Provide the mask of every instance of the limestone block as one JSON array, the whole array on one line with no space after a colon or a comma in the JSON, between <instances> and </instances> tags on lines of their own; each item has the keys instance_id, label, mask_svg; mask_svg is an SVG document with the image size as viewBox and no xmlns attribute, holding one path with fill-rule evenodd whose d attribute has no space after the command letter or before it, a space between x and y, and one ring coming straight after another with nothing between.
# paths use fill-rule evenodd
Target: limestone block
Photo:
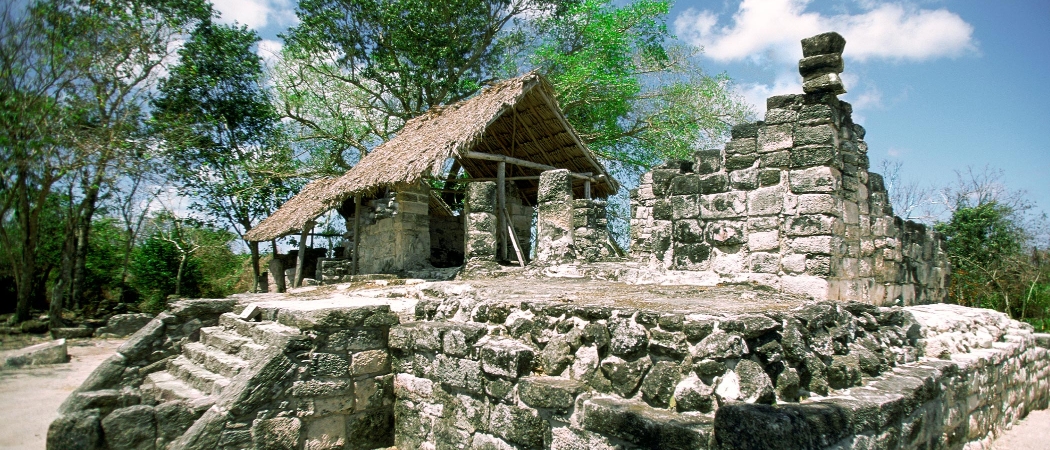
<instances>
[{"instance_id":1,"label":"limestone block","mask_svg":"<svg viewBox=\"0 0 1050 450\"><path fill-rule=\"evenodd\" d=\"M847 92L839 75L834 73L826 73L804 79L803 84L803 91L808 94L813 93L831 93L837 95L845 94Z\"/></svg>"},{"instance_id":2,"label":"limestone block","mask_svg":"<svg viewBox=\"0 0 1050 450\"><path fill-rule=\"evenodd\" d=\"M812 126L800 126L795 129L794 138L795 147L809 145L831 145L835 142L836 130L831 124L819 124Z\"/></svg>"},{"instance_id":3,"label":"limestone block","mask_svg":"<svg viewBox=\"0 0 1050 450\"><path fill-rule=\"evenodd\" d=\"M678 331L671 332L653 328L650 332L649 350L652 354L669 356L675 358L682 358L689 350L685 334Z\"/></svg>"},{"instance_id":4,"label":"limestone block","mask_svg":"<svg viewBox=\"0 0 1050 450\"><path fill-rule=\"evenodd\" d=\"M715 404L714 400L714 388L706 384L695 374L690 374L675 387L674 396L677 411L681 412L690 411L697 411L703 413L711 412Z\"/></svg>"},{"instance_id":5,"label":"limestone block","mask_svg":"<svg viewBox=\"0 0 1050 450\"><path fill-rule=\"evenodd\" d=\"M837 167L841 166L841 161L837 160L834 148L830 146L808 146L793 148L790 152L790 167L794 169L816 166L828 166Z\"/></svg>"},{"instance_id":6,"label":"limestone block","mask_svg":"<svg viewBox=\"0 0 1050 450\"><path fill-rule=\"evenodd\" d=\"M629 355L634 354L643 350L648 346L649 341L648 334L645 327L628 319L610 321L608 325L610 335L609 352L615 355Z\"/></svg>"},{"instance_id":7,"label":"limestone block","mask_svg":"<svg viewBox=\"0 0 1050 450\"><path fill-rule=\"evenodd\" d=\"M102 428L100 424L100 412L96 409L83 411L73 412L61 415L50 424L47 433L47 449L88 450L103 449Z\"/></svg>"},{"instance_id":8,"label":"limestone block","mask_svg":"<svg viewBox=\"0 0 1050 450\"><path fill-rule=\"evenodd\" d=\"M787 236L841 235L843 235L845 226L842 220L834 216L819 214L813 214L811 215L802 215L791 218L787 225Z\"/></svg>"},{"instance_id":9,"label":"limestone block","mask_svg":"<svg viewBox=\"0 0 1050 450\"><path fill-rule=\"evenodd\" d=\"M668 190L671 180L682 173L678 170L672 170L656 168L651 171L653 180L652 183L654 195L657 197L663 197L668 195Z\"/></svg>"},{"instance_id":10,"label":"limestone block","mask_svg":"<svg viewBox=\"0 0 1050 450\"><path fill-rule=\"evenodd\" d=\"M110 337L123 337L131 335L144 326L154 317L152 315L141 313L133 314L120 314L112 316L107 322L106 326L98 328L95 332L96 336L110 335Z\"/></svg>"},{"instance_id":11,"label":"limestone block","mask_svg":"<svg viewBox=\"0 0 1050 450\"><path fill-rule=\"evenodd\" d=\"M744 155L756 153L756 140L753 138L742 138L740 139L734 139L726 143L725 150L727 157L731 155Z\"/></svg>"},{"instance_id":12,"label":"limestone block","mask_svg":"<svg viewBox=\"0 0 1050 450\"><path fill-rule=\"evenodd\" d=\"M517 341L504 339L486 341L480 348L480 353L482 368L485 373L504 378L515 379L531 371L534 350Z\"/></svg>"},{"instance_id":13,"label":"limestone block","mask_svg":"<svg viewBox=\"0 0 1050 450\"><path fill-rule=\"evenodd\" d=\"M701 175L711 174L720 171L723 166L722 150L715 149L713 150L702 150L694 153L694 172Z\"/></svg>"},{"instance_id":14,"label":"limestone block","mask_svg":"<svg viewBox=\"0 0 1050 450\"><path fill-rule=\"evenodd\" d=\"M387 376L365 378L354 382L354 412L360 412L385 406L387 406L392 403L393 391L392 383L393 375L385 375ZM456 384L449 384L456 387L463 388L477 392L481 392L480 381L480 369L476 377L477 382L472 386L466 382L462 382L463 377L454 381L461 381ZM477 366L477 361L470 361L476 364Z\"/></svg>"},{"instance_id":15,"label":"limestone block","mask_svg":"<svg viewBox=\"0 0 1050 450\"><path fill-rule=\"evenodd\" d=\"M699 178L693 174L683 174L672 179L670 188L670 192L672 196L685 195L694 195L699 193Z\"/></svg>"},{"instance_id":16,"label":"limestone block","mask_svg":"<svg viewBox=\"0 0 1050 450\"><path fill-rule=\"evenodd\" d=\"M519 381L518 390L519 398L527 405L535 408L568 409L572 407L575 401L576 395L585 389L586 385L580 381L568 378L544 376L524 377Z\"/></svg>"},{"instance_id":17,"label":"limestone block","mask_svg":"<svg viewBox=\"0 0 1050 450\"><path fill-rule=\"evenodd\" d=\"M640 387L643 400L650 405L658 407L667 407L671 400L675 389L681 377L681 369L677 363L669 361L660 361L655 363L643 380Z\"/></svg>"},{"instance_id":18,"label":"limestone block","mask_svg":"<svg viewBox=\"0 0 1050 450\"><path fill-rule=\"evenodd\" d=\"M764 231L779 230L781 223L780 217L768 216L762 216L756 217L752 216L748 218L748 230L752 232L759 231Z\"/></svg>"},{"instance_id":19,"label":"limestone block","mask_svg":"<svg viewBox=\"0 0 1050 450\"><path fill-rule=\"evenodd\" d=\"M352 415L346 418L346 448L366 449L390 447L394 442L394 424L392 408L379 408Z\"/></svg>"},{"instance_id":20,"label":"limestone block","mask_svg":"<svg viewBox=\"0 0 1050 450\"><path fill-rule=\"evenodd\" d=\"M789 172L789 179L792 192L800 194L807 193L822 193L835 192L840 188L841 182L841 172L837 169L830 167L819 166L801 170L793 170Z\"/></svg>"},{"instance_id":21,"label":"limestone block","mask_svg":"<svg viewBox=\"0 0 1050 450\"><path fill-rule=\"evenodd\" d=\"M758 159L758 156L754 154L735 154L733 155L727 155L725 166L725 169L729 171L752 167Z\"/></svg>"},{"instance_id":22,"label":"limestone block","mask_svg":"<svg viewBox=\"0 0 1050 450\"><path fill-rule=\"evenodd\" d=\"M367 374L383 374L388 373L390 369L389 352L385 350L372 350L355 353L351 355L350 373L353 377Z\"/></svg>"},{"instance_id":23,"label":"limestone block","mask_svg":"<svg viewBox=\"0 0 1050 450\"><path fill-rule=\"evenodd\" d=\"M713 174L700 176L699 181L699 194L711 194L727 192L729 188L729 183L728 176L724 173L717 173Z\"/></svg>"},{"instance_id":24,"label":"limestone block","mask_svg":"<svg viewBox=\"0 0 1050 450\"><path fill-rule=\"evenodd\" d=\"M798 121L800 125L815 125L824 123L828 124L835 123L835 119L837 115L834 109L829 105L822 103L817 103L804 106L800 109Z\"/></svg>"},{"instance_id":25,"label":"limestone block","mask_svg":"<svg viewBox=\"0 0 1050 450\"><path fill-rule=\"evenodd\" d=\"M821 73L842 73L844 66L841 54L820 54L802 58L799 62L799 70L801 75L805 77Z\"/></svg>"},{"instance_id":26,"label":"limestone block","mask_svg":"<svg viewBox=\"0 0 1050 450\"><path fill-rule=\"evenodd\" d=\"M554 170L546 171L541 174L538 190L538 194L537 203L564 202L572 202L572 177L567 169Z\"/></svg>"},{"instance_id":27,"label":"limestone block","mask_svg":"<svg viewBox=\"0 0 1050 450\"><path fill-rule=\"evenodd\" d=\"M712 248L709 243L674 243L673 249L674 265L676 268L686 270L704 270L709 267Z\"/></svg>"},{"instance_id":28,"label":"limestone block","mask_svg":"<svg viewBox=\"0 0 1050 450\"><path fill-rule=\"evenodd\" d=\"M700 207L697 195L676 195L671 197L672 219L676 220L696 218L700 215Z\"/></svg>"},{"instance_id":29,"label":"limestone block","mask_svg":"<svg viewBox=\"0 0 1050 450\"><path fill-rule=\"evenodd\" d=\"M0 367L5 368L9 368L20 367L29 365L52 364L64 363L69 361L69 357L67 351L67 344L65 339L59 339L42 343L16 350L0 353Z\"/></svg>"},{"instance_id":30,"label":"limestone block","mask_svg":"<svg viewBox=\"0 0 1050 450\"><path fill-rule=\"evenodd\" d=\"M700 195L700 217L706 219L732 218L744 216L746 212L746 192L742 191L735 191L726 193L706 195Z\"/></svg>"},{"instance_id":31,"label":"limestone block","mask_svg":"<svg viewBox=\"0 0 1050 450\"><path fill-rule=\"evenodd\" d=\"M748 259L748 254L742 250L738 250L734 252L723 252L716 248L712 255L711 260L710 269L717 273L727 275L741 273L746 271Z\"/></svg>"},{"instance_id":32,"label":"limestone block","mask_svg":"<svg viewBox=\"0 0 1050 450\"><path fill-rule=\"evenodd\" d=\"M665 198L656 200L653 206L653 218L658 221L667 220L672 220L673 214L671 200Z\"/></svg>"},{"instance_id":33,"label":"limestone block","mask_svg":"<svg viewBox=\"0 0 1050 450\"><path fill-rule=\"evenodd\" d=\"M747 237L748 249L751 251L768 251L778 249L780 245L779 238L779 231L773 229L772 231L750 232Z\"/></svg>"},{"instance_id":34,"label":"limestone block","mask_svg":"<svg viewBox=\"0 0 1050 450\"><path fill-rule=\"evenodd\" d=\"M832 275L831 258L825 255L807 255L805 262L805 274L826 277ZM844 273L841 276L851 277L856 275L849 275L848 273Z\"/></svg>"},{"instance_id":35,"label":"limestone block","mask_svg":"<svg viewBox=\"0 0 1050 450\"><path fill-rule=\"evenodd\" d=\"M731 334L719 329L712 332L701 340L694 349L694 358L698 360L703 359L720 359L739 358L748 352L748 346L742 337L735 334Z\"/></svg>"},{"instance_id":36,"label":"limestone block","mask_svg":"<svg viewBox=\"0 0 1050 450\"><path fill-rule=\"evenodd\" d=\"M156 440L156 424L153 406L137 405L115 410L104 418L101 422L104 437L108 448L115 450L125 450L145 448L153 448Z\"/></svg>"},{"instance_id":37,"label":"limestone block","mask_svg":"<svg viewBox=\"0 0 1050 450\"><path fill-rule=\"evenodd\" d=\"M779 108L775 109L771 109L766 111L764 122L768 125L773 125L787 123L794 123L797 118L797 111L790 109L784 109Z\"/></svg>"},{"instance_id":38,"label":"limestone block","mask_svg":"<svg viewBox=\"0 0 1050 450\"><path fill-rule=\"evenodd\" d=\"M750 271L760 273L766 273L775 274L780 271L780 256L776 254L762 252L750 253L749 267Z\"/></svg>"},{"instance_id":39,"label":"limestone block","mask_svg":"<svg viewBox=\"0 0 1050 450\"><path fill-rule=\"evenodd\" d=\"M758 187L758 168L748 168L734 171L729 174L729 178L732 189L739 190L752 190Z\"/></svg>"},{"instance_id":40,"label":"limestone block","mask_svg":"<svg viewBox=\"0 0 1050 450\"><path fill-rule=\"evenodd\" d=\"M637 389L644 376L652 366L652 361L649 355L643 355L639 357L628 360L615 355L610 355L601 361L600 366L602 373L608 380L611 384L611 389L621 396L628 398L632 396Z\"/></svg>"},{"instance_id":41,"label":"limestone block","mask_svg":"<svg viewBox=\"0 0 1050 450\"><path fill-rule=\"evenodd\" d=\"M768 153L792 148L794 144L793 136L794 132L794 124L786 123L788 124L769 125L759 128L757 141L759 153Z\"/></svg>"},{"instance_id":42,"label":"limestone block","mask_svg":"<svg viewBox=\"0 0 1050 450\"><path fill-rule=\"evenodd\" d=\"M781 150L760 155L760 161L759 168L788 168L791 162L790 157L790 150Z\"/></svg>"},{"instance_id":43,"label":"limestone block","mask_svg":"<svg viewBox=\"0 0 1050 450\"><path fill-rule=\"evenodd\" d=\"M762 188L747 193L747 213L752 216L781 214L783 207L783 189L778 186Z\"/></svg>"},{"instance_id":44,"label":"limestone block","mask_svg":"<svg viewBox=\"0 0 1050 450\"><path fill-rule=\"evenodd\" d=\"M759 186L764 187L774 186L780 184L781 178L781 170L776 168L771 169L761 169L758 174L758 182Z\"/></svg>"},{"instance_id":45,"label":"limestone block","mask_svg":"<svg viewBox=\"0 0 1050 450\"><path fill-rule=\"evenodd\" d=\"M789 240L789 248L798 253L816 254L833 255L840 254L839 247L841 243L841 238L835 236L825 235L809 236L796 237Z\"/></svg>"},{"instance_id":46,"label":"limestone block","mask_svg":"<svg viewBox=\"0 0 1050 450\"><path fill-rule=\"evenodd\" d=\"M734 246L739 245L745 242L744 223L733 221L718 221L707 224L707 242L716 246Z\"/></svg>"},{"instance_id":47,"label":"limestone block","mask_svg":"<svg viewBox=\"0 0 1050 450\"><path fill-rule=\"evenodd\" d=\"M808 275L800 275L796 276L785 276L781 277L781 290L787 293L799 295L808 295L817 300L822 300L827 299L828 294L829 282L826 278Z\"/></svg>"},{"instance_id":48,"label":"limestone block","mask_svg":"<svg viewBox=\"0 0 1050 450\"><path fill-rule=\"evenodd\" d=\"M757 136L759 125L753 122L748 122L735 125L731 128L731 136L733 139L752 138Z\"/></svg>"},{"instance_id":49,"label":"limestone block","mask_svg":"<svg viewBox=\"0 0 1050 450\"><path fill-rule=\"evenodd\" d=\"M526 448L543 448L544 438L551 428L547 421L538 416L538 412L530 408L524 408L500 403L494 406L491 411L488 427L494 434L513 444Z\"/></svg>"},{"instance_id":50,"label":"limestone block","mask_svg":"<svg viewBox=\"0 0 1050 450\"><path fill-rule=\"evenodd\" d=\"M704 223L696 219L686 219L673 222L673 238L675 242L684 243L698 243L704 241Z\"/></svg>"},{"instance_id":51,"label":"limestone block","mask_svg":"<svg viewBox=\"0 0 1050 450\"><path fill-rule=\"evenodd\" d=\"M268 419L254 419L251 431L254 448L262 450L274 450L294 448L298 447L301 428L301 422L298 418L290 417L280 417Z\"/></svg>"},{"instance_id":52,"label":"limestone block","mask_svg":"<svg viewBox=\"0 0 1050 450\"><path fill-rule=\"evenodd\" d=\"M842 210L840 201L830 194L802 194L798 196L797 214L816 214L839 215Z\"/></svg>"},{"instance_id":53,"label":"limestone block","mask_svg":"<svg viewBox=\"0 0 1050 450\"><path fill-rule=\"evenodd\" d=\"M801 40L804 57L809 57L827 54L842 54L846 41L841 35L835 32L827 32Z\"/></svg>"},{"instance_id":54,"label":"limestone block","mask_svg":"<svg viewBox=\"0 0 1050 450\"><path fill-rule=\"evenodd\" d=\"M710 439L710 419L701 416L679 415L663 409L652 408L641 402L602 397L588 400L583 403L582 425L584 429L612 437L625 440L634 445L646 448L673 449L671 448L692 449L707 448L707 444Z\"/></svg>"},{"instance_id":55,"label":"limestone block","mask_svg":"<svg viewBox=\"0 0 1050 450\"><path fill-rule=\"evenodd\" d=\"M468 210L472 212L484 212L491 213L495 212L496 196L496 182L475 182L468 184L465 202L468 206Z\"/></svg>"}]
</instances>

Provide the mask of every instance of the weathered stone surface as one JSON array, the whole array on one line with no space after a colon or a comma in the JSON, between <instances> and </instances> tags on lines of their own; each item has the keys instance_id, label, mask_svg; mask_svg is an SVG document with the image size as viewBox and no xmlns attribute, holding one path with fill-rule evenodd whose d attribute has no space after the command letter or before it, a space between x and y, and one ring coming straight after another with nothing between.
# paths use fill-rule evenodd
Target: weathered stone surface
<instances>
[{"instance_id":1,"label":"weathered stone surface","mask_svg":"<svg viewBox=\"0 0 1050 450\"><path fill-rule=\"evenodd\" d=\"M652 366L652 361L648 354L631 360L625 360L616 356L610 356L601 361L600 365L602 374L611 382L612 389L620 395L624 397L630 397L637 388L645 375Z\"/></svg>"},{"instance_id":2,"label":"weathered stone surface","mask_svg":"<svg viewBox=\"0 0 1050 450\"><path fill-rule=\"evenodd\" d=\"M112 316L107 322L106 326L98 328L95 333L96 336L121 337L128 336L134 333L144 326L153 319L152 315L140 313L132 314L120 314Z\"/></svg>"},{"instance_id":3,"label":"weathered stone surface","mask_svg":"<svg viewBox=\"0 0 1050 450\"><path fill-rule=\"evenodd\" d=\"M47 450L93 450L105 448L102 436L102 430L100 422L100 415L98 410L89 410L68 413L61 415L49 425L47 436Z\"/></svg>"},{"instance_id":4,"label":"weathered stone surface","mask_svg":"<svg viewBox=\"0 0 1050 450\"><path fill-rule=\"evenodd\" d=\"M727 333L721 330L716 330L709 335L701 340L697 345L694 351L694 356L699 359L710 358L723 359L738 358L748 352L747 345L741 336Z\"/></svg>"},{"instance_id":5,"label":"weathered stone surface","mask_svg":"<svg viewBox=\"0 0 1050 450\"><path fill-rule=\"evenodd\" d=\"M829 93L837 95L845 94L847 92L839 75L834 73L825 73L805 79L803 83L803 90L807 93Z\"/></svg>"},{"instance_id":6,"label":"weathered stone surface","mask_svg":"<svg viewBox=\"0 0 1050 450\"><path fill-rule=\"evenodd\" d=\"M106 444L112 450L139 449L154 449L157 433L153 406L139 405L120 409L114 411L104 418L101 422Z\"/></svg>"},{"instance_id":7,"label":"weathered stone surface","mask_svg":"<svg viewBox=\"0 0 1050 450\"><path fill-rule=\"evenodd\" d=\"M775 443L775 449L802 449L825 448L838 442L847 435L850 425L848 413L841 409L816 404L773 406L762 404L732 403L719 408L714 421L714 441L716 448L722 449L755 448L770 448L770 443Z\"/></svg>"},{"instance_id":8,"label":"weathered stone surface","mask_svg":"<svg viewBox=\"0 0 1050 450\"><path fill-rule=\"evenodd\" d=\"M776 385L776 392L778 400L784 402L799 402L799 397L800 379L795 368L787 368L777 376Z\"/></svg>"},{"instance_id":9,"label":"weathered stone surface","mask_svg":"<svg viewBox=\"0 0 1050 450\"><path fill-rule=\"evenodd\" d=\"M51 341L26 347L21 349L4 352L0 352L0 367L7 368L12 368L33 365L65 363L69 361L69 357L67 353L66 339L58 339Z\"/></svg>"},{"instance_id":10,"label":"weathered stone surface","mask_svg":"<svg viewBox=\"0 0 1050 450\"><path fill-rule=\"evenodd\" d=\"M536 411L532 409L516 407L504 404L497 404L492 409L489 422L489 429L496 435L511 443L516 444L526 449L538 449L543 448L545 436L549 433L550 426L546 421L539 417Z\"/></svg>"},{"instance_id":11,"label":"weathered stone surface","mask_svg":"<svg viewBox=\"0 0 1050 450\"><path fill-rule=\"evenodd\" d=\"M253 422L251 431L253 447L260 450L272 450L297 448L299 444L300 433L301 429L301 422L298 418L290 417L280 417L269 419L257 419Z\"/></svg>"},{"instance_id":12,"label":"weathered stone surface","mask_svg":"<svg viewBox=\"0 0 1050 450\"><path fill-rule=\"evenodd\" d=\"M644 404L610 398L596 398L583 402L582 427L589 431L625 440L631 443L651 448L668 449L689 449L706 448L710 433L710 421L703 417L674 414L665 410L651 408Z\"/></svg>"},{"instance_id":13,"label":"weathered stone surface","mask_svg":"<svg viewBox=\"0 0 1050 450\"><path fill-rule=\"evenodd\" d=\"M667 407L670 403L681 375L679 364L668 361L659 361L654 364L645 377L640 387L643 399L650 405L660 407Z\"/></svg>"},{"instance_id":14,"label":"weathered stone surface","mask_svg":"<svg viewBox=\"0 0 1050 450\"><path fill-rule=\"evenodd\" d=\"M608 324L610 335L609 350L611 354L623 356L634 354L646 348L649 342L648 334L644 326L629 320L613 320Z\"/></svg>"},{"instance_id":15,"label":"weathered stone surface","mask_svg":"<svg viewBox=\"0 0 1050 450\"><path fill-rule=\"evenodd\" d=\"M154 414L156 422L156 447L162 448L182 435L201 415L203 411L196 410L192 405L187 402L179 400L175 400L159 404L154 407Z\"/></svg>"},{"instance_id":16,"label":"weathered stone surface","mask_svg":"<svg viewBox=\"0 0 1050 450\"><path fill-rule=\"evenodd\" d=\"M518 394L521 400L527 405L534 408L567 409L572 407L577 394L584 390L587 385L574 379L559 377L524 377L520 379Z\"/></svg>"},{"instance_id":17,"label":"weathered stone surface","mask_svg":"<svg viewBox=\"0 0 1050 450\"><path fill-rule=\"evenodd\" d=\"M351 361L349 369L352 376L357 376L369 374L383 374L388 373L390 369L389 352L382 350L361 351L351 355Z\"/></svg>"},{"instance_id":18,"label":"weathered stone surface","mask_svg":"<svg viewBox=\"0 0 1050 450\"><path fill-rule=\"evenodd\" d=\"M799 61L799 69L801 76L806 77L822 73L841 73L844 69L843 60L841 54L831 53L826 53L805 57ZM768 112L767 114L767 122L768 120Z\"/></svg>"},{"instance_id":19,"label":"weathered stone surface","mask_svg":"<svg viewBox=\"0 0 1050 450\"><path fill-rule=\"evenodd\" d=\"M845 48L846 41L841 35L835 32L827 32L801 40L804 57L811 57L819 55L836 54L841 54Z\"/></svg>"},{"instance_id":20,"label":"weathered stone surface","mask_svg":"<svg viewBox=\"0 0 1050 450\"><path fill-rule=\"evenodd\" d=\"M379 448L392 446L394 442L394 437L392 432L394 418L392 409L386 408L379 408L349 416L346 420L346 445L350 448Z\"/></svg>"},{"instance_id":21,"label":"weathered stone surface","mask_svg":"<svg viewBox=\"0 0 1050 450\"><path fill-rule=\"evenodd\" d=\"M720 171L723 165L722 158L722 154L721 150L714 149L716 150L702 150L694 153L694 172L700 175L710 174Z\"/></svg>"},{"instance_id":22,"label":"weathered stone surface","mask_svg":"<svg viewBox=\"0 0 1050 450\"><path fill-rule=\"evenodd\" d=\"M532 349L517 341L504 339L502 340L492 340L485 343L481 346L480 353L482 368L485 373L505 378L515 379L530 372L534 353Z\"/></svg>"}]
</instances>

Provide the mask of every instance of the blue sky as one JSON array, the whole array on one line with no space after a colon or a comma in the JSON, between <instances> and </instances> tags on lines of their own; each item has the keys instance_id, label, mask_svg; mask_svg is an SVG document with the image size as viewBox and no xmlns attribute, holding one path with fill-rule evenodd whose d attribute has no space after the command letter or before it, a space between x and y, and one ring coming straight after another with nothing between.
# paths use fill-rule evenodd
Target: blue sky
<instances>
[{"instance_id":1,"label":"blue sky","mask_svg":"<svg viewBox=\"0 0 1050 450\"><path fill-rule=\"evenodd\" d=\"M1002 170L1006 189L1026 191L1039 210L1050 212L1050 85L1050 0L1023 1L1019 0L988 1L916 0L905 1L743 0L711 1L679 0L667 21L678 38L706 49L700 60L709 73L725 72L735 81L737 90L762 115L766 96L802 92L796 63L801 56L799 39L826 31L836 30L846 38L844 81L849 92L840 97L854 105L854 120L866 128L873 171L883 159L902 162L901 178L935 187L946 186L956 180L956 171L986 167ZM214 0L226 21L236 21L257 29L265 39L260 53L280 48L276 34L295 24L294 0Z\"/></svg>"}]
</instances>

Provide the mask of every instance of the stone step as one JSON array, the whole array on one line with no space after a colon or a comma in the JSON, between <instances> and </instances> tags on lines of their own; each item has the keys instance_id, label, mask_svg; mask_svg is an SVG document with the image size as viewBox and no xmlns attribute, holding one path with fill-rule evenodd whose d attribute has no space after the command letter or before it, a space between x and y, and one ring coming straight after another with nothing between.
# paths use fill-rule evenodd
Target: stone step
<instances>
[{"instance_id":1,"label":"stone step","mask_svg":"<svg viewBox=\"0 0 1050 450\"><path fill-rule=\"evenodd\" d=\"M215 398L187 384L167 371L159 371L147 375L140 389L141 394L143 398L151 398L160 403L175 400L185 401L198 410L206 409L215 403Z\"/></svg>"},{"instance_id":2,"label":"stone step","mask_svg":"<svg viewBox=\"0 0 1050 450\"><path fill-rule=\"evenodd\" d=\"M248 363L243 359L232 354L227 353L220 349L203 344L199 342L191 342L183 345L183 354L188 358L200 366L212 372L223 376L229 378L236 376Z\"/></svg>"},{"instance_id":3,"label":"stone step","mask_svg":"<svg viewBox=\"0 0 1050 450\"><path fill-rule=\"evenodd\" d=\"M255 360L268 347L261 345L252 342L242 345L238 353L238 356L249 362Z\"/></svg>"},{"instance_id":4,"label":"stone step","mask_svg":"<svg viewBox=\"0 0 1050 450\"><path fill-rule=\"evenodd\" d=\"M184 355L180 355L168 363L168 372L180 379L190 386L206 394L211 395L218 396L221 392L230 382L229 378L210 371L198 365Z\"/></svg>"},{"instance_id":5,"label":"stone step","mask_svg":"<svg viewBox=\"0 0 1050 450\"><path fill-rule=\"evenodd\" d=\"M234 332L227 331L227 329L221 326L201 328L200 335L200 342L204 344L218 349L229 354L237 354L241 347L245 344L252 342L251 339L243 336Z\"/></svg>"},{"instance_id":6,"label":"stone step","mask_svg":"<svg viewBox=\"0 0 1050 450\"><path fill-rule=\"evenodd\" d=\"M219 317L219 326L220 326L241 336L249 338L257 344L265 346L272 346L283 347L289 340L298 338L301 334L298 329L272 321L252 322L241 320L237 315L230 313L226 313Z\"/></svg>"}]
</instances>

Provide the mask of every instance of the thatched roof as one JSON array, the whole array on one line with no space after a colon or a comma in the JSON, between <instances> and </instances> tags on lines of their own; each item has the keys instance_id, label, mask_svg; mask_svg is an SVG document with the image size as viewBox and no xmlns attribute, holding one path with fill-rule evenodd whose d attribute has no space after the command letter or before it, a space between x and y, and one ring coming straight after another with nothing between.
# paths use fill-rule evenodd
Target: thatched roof
<instances>
[{"instance_id":1,"label":"thatched roof","mask_svg":"<svg viewBox=\"0 0 1050 450\"><path fill-rule=\"evenodd\" d=\"M456 158L472 178L496 177L496 162L463 157L470 152L496 154L570 170L577 173L591 173L603 182L592 185L592 196L605 197L616 192L618 185L588 148L583 144L558 107L550 84L544 77L534 72L490 86L472 98L444 107L437 107L407 122L397 136L376 148L341 177L316 180L246 235L246 239L260 241L272 239L303 228L307 223L355 194L368 194L385 187L398 187L417 183L426 176L441 176L449 158ZM517 189L527 197L535 198L538 183L534 180L515 181ZM508 164L507 177L536 176L541 171ZM583 196L582 180L576 187L578 198Z\"/></svg>"}]
</instances>

